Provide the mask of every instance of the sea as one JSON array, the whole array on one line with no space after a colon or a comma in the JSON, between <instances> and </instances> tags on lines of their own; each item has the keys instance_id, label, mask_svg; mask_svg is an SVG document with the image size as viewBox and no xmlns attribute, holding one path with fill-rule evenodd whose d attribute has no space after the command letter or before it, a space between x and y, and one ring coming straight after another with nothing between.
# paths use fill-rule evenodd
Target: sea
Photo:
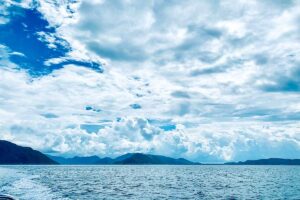
<instances>
[{"instance_id":1,"label":"sea","mask_svg":"<svg viewBox=\"0 0 300 200\"><path fill-rule=\"evenodd\" d=\"M209 200L218 199L245 199L296 200L300 200L300 166L238 166L216 165L183 166L147 165L142 166L130 165L127 166L123 165L98 165L96 166L0 166L0 194L9 194L21 200L83 200L114 199L118 200L127 199L140 199L144 200L151 199L205 199Z\"/></svg>"}]
</instances>

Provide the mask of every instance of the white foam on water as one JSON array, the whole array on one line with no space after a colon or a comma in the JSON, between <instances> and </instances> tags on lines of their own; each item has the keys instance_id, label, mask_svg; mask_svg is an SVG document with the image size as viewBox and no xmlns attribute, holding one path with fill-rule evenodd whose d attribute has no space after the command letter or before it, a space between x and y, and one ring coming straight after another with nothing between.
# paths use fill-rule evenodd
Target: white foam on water
<instances>
[{"instance_id":1,"label":"white foam on water","mask_svg":"<svg viewBox=\"0 0 300 200\"><path fill-rule=\"evenodd\" d=\"M66 199L59 197L52 192L51 189L46 186L42 184L38 181L39 176L29 175L28 175L22 171L16 170L17 169L0 168L0 193L2 193L12 195L21 200L41 200L41 199L45 200L62 199L66 200Z\"/></svg>"},{"instance_id":2,"label":"white foam on water","mask_svg":"<svg viewBox=\"0 0 300 200\"><path fill-rule=\"evenodd\" d=\"M43 199L48 200L55 199L55 196L52 194L50 189L32 180L31 177L24 177L20 179L12 183L12 184L8 191L12 194L20 198L21 199L27 200L38 199Z\"/></svg>"}]
</instances>

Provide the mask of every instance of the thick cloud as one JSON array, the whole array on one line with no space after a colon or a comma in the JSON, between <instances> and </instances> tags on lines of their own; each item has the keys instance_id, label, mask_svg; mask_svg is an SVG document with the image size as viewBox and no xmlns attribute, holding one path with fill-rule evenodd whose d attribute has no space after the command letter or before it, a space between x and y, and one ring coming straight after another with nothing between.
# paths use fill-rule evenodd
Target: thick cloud
<instances>
[{"instance_id":1,"label":"thick cloud","mask_svg":"<svg viewBox=\"0 0 300 200\"><path fill-rule=\"evenodd\" d=\"M299 94L300 88L299 76L300 50L299 3L295 1L164 1L115 0L49 1L25 1L20 4L8 1L0 7L0 26L9 27L17 17L9 13L16 8L30 13L34 11L39 20L47 24L30 33L31 40L36 42L48 51L46 58L43 52L35 51L29 52L30 46L2 42L0 48L0 122L1 138L32 146L45 152L66 155L109 155L114 156L128 152L146 152L188 158L200 161L216 161L268 157L297 157L300 152L299 124L300 114ZM12 28L13 35L21 34L19 38L26 38L25 29L21 27L21 32L15 32ZM24 66L12 59L17 57L26 61ZM62 53L51 54L66 48ZM48 73L39 73L44 69Z\"/></svg>"}]
</instances>

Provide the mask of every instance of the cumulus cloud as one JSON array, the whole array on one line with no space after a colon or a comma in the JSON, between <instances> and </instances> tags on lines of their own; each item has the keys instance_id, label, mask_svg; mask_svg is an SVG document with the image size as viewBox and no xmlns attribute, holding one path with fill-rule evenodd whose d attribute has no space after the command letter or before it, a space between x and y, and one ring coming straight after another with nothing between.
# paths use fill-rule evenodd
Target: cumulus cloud
<instances>
[{"instance_id":1,"label":"cumulus cloud","mask_svg":"<svg viewBox=\"0 0 300 200\"><path fill-rule=\"evenodd\" d=\"M172 1L140 1L136 0L124 1L111 0L91 1L87 0L75 1L28 1L20 3L6 1L0 8L0 28L8 27L15 16L10 13L12 8L25 9L33 12L48 26L41 26L42 30L35 26L31 41L39 42L47 52L61 51L60 46L67 48L66 52L45 57L37 51L32 53L6 41L0 44L0 124L1 138L32 146L46 152L70 156L75 155L109 155L114 156L129 152L146 152L188 158L199 161L241 160L250 158L273 157L297 157L300 151L299 124L300 114L299 93L300 89L299 56L300 50L299 3L295 1ZM48 71L36 77L28 69L34 72L42 69ZM24 59L25 67L12 58ZM28 33L23 27L16 35ZM27 38L25 34L19 38Z\"/></svg>"}]
</instances>

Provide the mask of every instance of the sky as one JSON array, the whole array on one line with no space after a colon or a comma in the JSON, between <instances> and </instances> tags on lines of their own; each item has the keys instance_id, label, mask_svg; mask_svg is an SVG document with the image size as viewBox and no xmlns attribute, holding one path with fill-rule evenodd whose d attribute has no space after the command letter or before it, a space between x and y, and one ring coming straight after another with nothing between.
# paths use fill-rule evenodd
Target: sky
<instances>
[{"instance_id":1,"label":"sky","mask_svg":"<svg viewBox=\"0 0 300 200\"><path fill-rule=\"evenodd\" d=\"M138 152L185 158L201 162L218 162L275 157L300 159L300 1L286 0L184 0L41 0L5 0L0 5L0 138L25 146L29 146L48 154L67 156L88 156L93 155L114 157L129 152Z\"/></svg>"}]
</instances>

